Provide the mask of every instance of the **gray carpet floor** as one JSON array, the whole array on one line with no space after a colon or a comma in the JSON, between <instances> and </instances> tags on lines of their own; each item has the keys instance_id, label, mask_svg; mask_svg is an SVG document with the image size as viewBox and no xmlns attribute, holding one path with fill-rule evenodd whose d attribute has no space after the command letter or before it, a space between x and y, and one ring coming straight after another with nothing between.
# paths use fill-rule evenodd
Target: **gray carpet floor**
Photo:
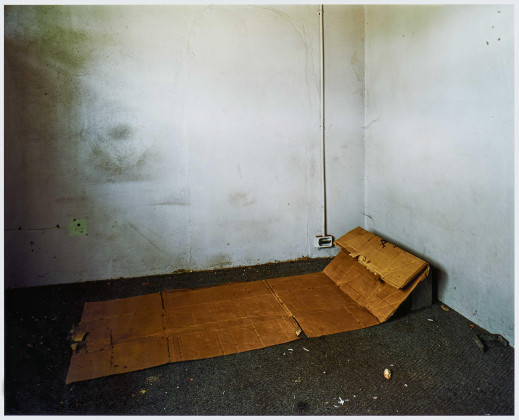
<instances>
[{"instance_id":1,"label":"gray carpet floor","mask_svg":"<svg viewBox=\"0 0 519 420\"><path fill-rule=\"evenodd\" d=\"M445 310L439 301L430 307L412 312L400 310L386 323L366 329L316 338L303 337L297 341L254 351L202 360L175 363L145 370L66 385L65 380L71 353L67 337L71 326L80 320L84 302L132 296L172 288L195 288L237 281L248 281L321 271L330 259L317 259L250 267L172 275L9 290L5 291L5 349L4 414L106 415L514 415L514 350L497 341L488 342L488 349L483 353L474 342L474 333L485 333L482 329L453 310ZM382 376L385 368L393 370L389 381Z\"/></svg>"}]
</instances>

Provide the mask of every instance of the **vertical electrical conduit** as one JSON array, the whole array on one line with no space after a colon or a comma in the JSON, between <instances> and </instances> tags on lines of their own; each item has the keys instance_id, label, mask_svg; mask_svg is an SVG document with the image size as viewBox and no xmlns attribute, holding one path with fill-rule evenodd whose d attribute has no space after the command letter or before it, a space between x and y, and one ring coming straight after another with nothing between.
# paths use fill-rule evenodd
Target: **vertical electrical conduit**
<instances>
[{"instance_id":1,"label":"vertical electrical conduit","mask_svg":"<svg viewBox=\"0 0 519 420\"><path fill-rule=\"evenodd\" d=\"M333 246L333 237L326 234L327 226L326 195L326 182L325 159L325 118L324 113L325 109L324 100L324 36L323 13L323 5L321 4L319 9L320 23L320 91L321 95L320 102L320 122L321 144L322 172L322 234L315 237L315 246L318 248L325 248Z\"/></svg>"}]
</instances>

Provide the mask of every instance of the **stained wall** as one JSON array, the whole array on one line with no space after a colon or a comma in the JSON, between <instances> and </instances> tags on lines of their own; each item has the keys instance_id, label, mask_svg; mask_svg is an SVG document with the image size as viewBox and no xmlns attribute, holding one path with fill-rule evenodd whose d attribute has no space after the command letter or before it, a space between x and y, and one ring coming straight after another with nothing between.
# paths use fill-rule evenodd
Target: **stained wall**
<instances>
[{"instance_id":1,"label":"stained wall","mask_svg":"<svg viewBox=\"0 0 519 420\"><path fill-rule=\"evenodd\" d=\"M318 5L292 6L6 6L5 17L5 287L33 286L216 268L333 255L337 249L319 250L313 247L313 237L321 233L320 82ZM339 236L363 222L364 180L363 166L364 80L364 11L362 6L329 6L325 8L328 233Z\"/></svg>"}]
</instances>

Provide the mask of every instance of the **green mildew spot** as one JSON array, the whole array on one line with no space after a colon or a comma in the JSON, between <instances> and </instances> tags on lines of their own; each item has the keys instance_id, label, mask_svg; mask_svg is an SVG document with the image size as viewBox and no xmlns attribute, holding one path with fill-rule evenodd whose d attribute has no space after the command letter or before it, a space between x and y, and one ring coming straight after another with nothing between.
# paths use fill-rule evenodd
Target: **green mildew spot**
<instances>
[{"instance_id":1,"label":"green mildew spot","mask_svg":"<svg viewBox=\"0 0 519 420\"><path fill-rule=\"evenodd\" d=\"M87 233L87 225L86 218L74 218L69 221L69 222L67 226L67 232L68 230L70 236L86 235Z\"/></svg>"}]
</instances>

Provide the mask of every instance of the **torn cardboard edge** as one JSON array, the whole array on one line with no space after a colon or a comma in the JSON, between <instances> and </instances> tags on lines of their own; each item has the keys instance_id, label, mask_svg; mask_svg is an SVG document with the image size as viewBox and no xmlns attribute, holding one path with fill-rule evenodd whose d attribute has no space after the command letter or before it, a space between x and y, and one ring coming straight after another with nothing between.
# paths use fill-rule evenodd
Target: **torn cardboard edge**
<instances>
[{"instance_id":1,"label":"torn cardboard edge","mask_svg":"<svg viewBox=\"0 0 519 420\"><path fill-rule=\"evenodd\" d=\"M322 272L281 278L239 283L232 283L197 289L167 290L157 293L107 301L85 303L80 325L74 331L74 340L79 340L82 346L75 346L66 380L69 383L144 369L169 363L227 355L271 346L297 340L302 329L309 338L359 329L380 324L390 317L429 271L427 263L386 242L382 245L379 237L357 227L336 241L342 250Z\"/></svg>"}]
</instances>

